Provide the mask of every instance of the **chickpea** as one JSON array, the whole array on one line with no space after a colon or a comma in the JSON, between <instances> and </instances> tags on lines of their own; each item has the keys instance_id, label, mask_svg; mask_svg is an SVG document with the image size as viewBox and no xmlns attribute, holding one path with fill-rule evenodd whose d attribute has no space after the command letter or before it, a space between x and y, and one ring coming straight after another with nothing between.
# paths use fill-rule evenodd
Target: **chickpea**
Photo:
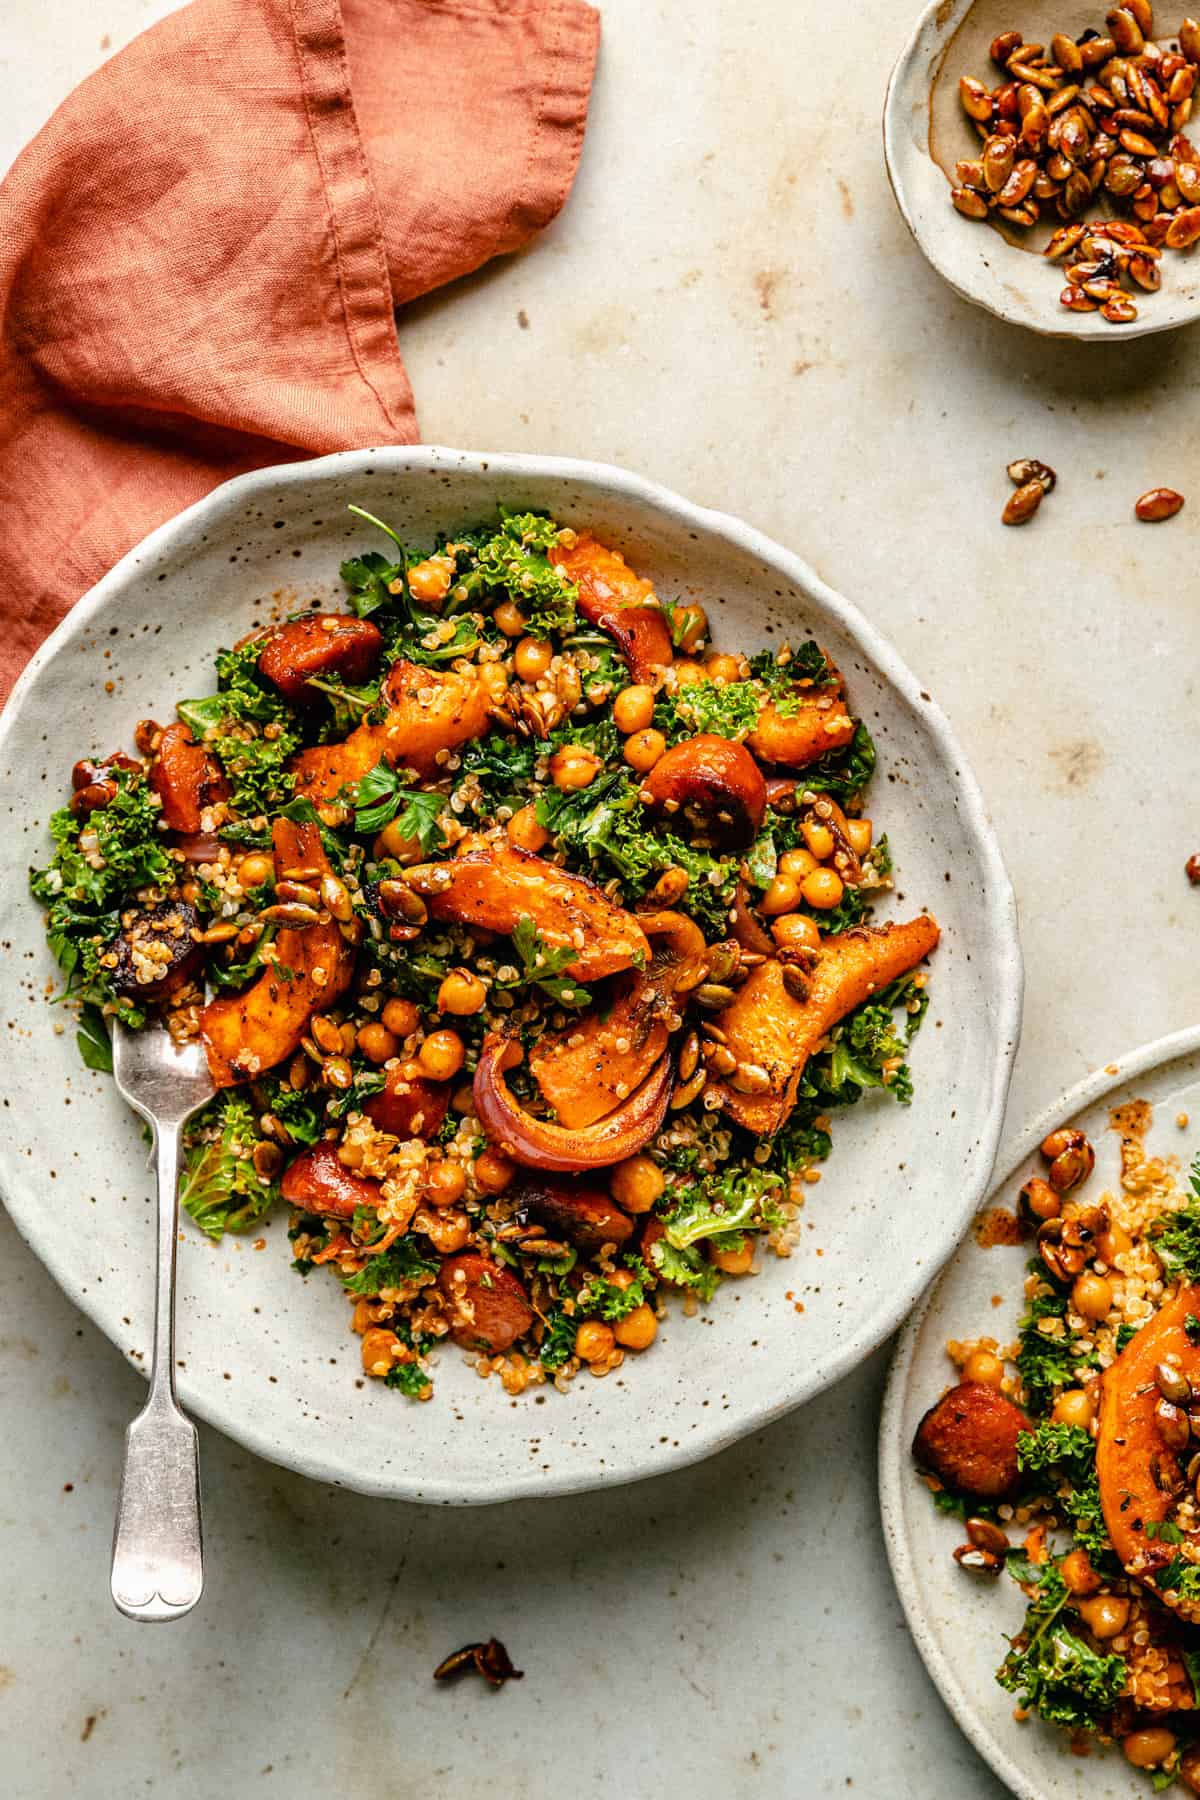
<instances>
[{"instance_id":1,"label":"chickpea","mask_svg":"<svg viewBox=\"0 0 1200 1800\"><path fill-rule=\"evenodd\" d=\"M429 1034L421 1045L417 1055L421 1073L432 1080L445 1081L453 1078L462 1067L465 1059L465 1050L462 1040L456 1032L448 1029L439 1029Z\"/></svg>"},{"instance_id":2,"label":"chickpea","mask_svg":"<svg viewBox=\"0 0 1200 1800\"><path fill-rule=\"evenodd\" d=\"M824 862L832 855L835 845L834 836L829 827L820 821L806 820L801 824L801 834L814 858L819 862Z\"/></svg>"},{"instance_id":3,"label":"chickpea","mask_svg":"<svg viewBox=\"0 0 1200 1800\"><path fill-rule=\"evenodd\" d=\"M471 1226L467 1213L459 1211L428 1212L421 1208L413 1217L412 1227L426 1236L440 1255L452 1255L464 1248L470 1237Z\"/></svg>"},{"instance_id":4,"label":"chickpea","mask_svg":"<svg viewBox=\"0 0 1200 1800\"><path fill-rule=\"evenodd\" d=\"M419 1009L409 1000L396 997L388 1000L381 1014L383 1025L400 1039L406 1038L417 1029L420 1018Z\"/></svg>"},{"instance_id":5,"label":"chickpea","mask_svg":"<svg viewBox=\"0 0 1200 1800\"><path fill-rule=\"evenodd\" d=\"M454 559L444 554L435 554L408 569L407 578L409 589L414 598L436 608L448 593L455 570Z\"/></svg>"},{"instance_id":6,"label":"chickpea","mask_svg":"<svg viewBox=\"0 0 1200 1800\"><path fill-rule=\"evenodd\" d=\"M536 805L527 805L520 808L508 822L506 828L509 841L518 848L536 854L549 842L550 833L537 821Z\"/></svg>"},{"instance_id":7,"label":"chickpea","mask_svg":"<svg viewBox=\"0 0 1200 1800\"><path fill-rule=\"evenodd\" d=\"M372 1022L360 1027L357 1032L357 1046L371 1063L384 1064L399 1051L399 1038L382 1023Z\"/></svg>"},{"instance_id":8,"label":"chickpea","mask_svg":"<svg viewBox=\"0 0 1200 1800\"><path fill-rule=\"evenodd\" d=\"M660 731L652 728L636 732L627 738L623 752L626 763L638 773L645 773L652 769L666 751L666 739Z\"/></svg>"},{"instance_id":9,"label":"chickpea","mask_svg":"<svg viewBox=\"0 0 1200 1800\"><path fill-rule=\"evenodd\" d=\"M686 657L691 657L708 636L708 619L705 610L697 604L676 610L673 623L678 645Z\"/></svg>"},{"instance_id":10,"label":"chickpea","mask_svg":"<svg viewBox=\"0 0 1200 1800\"><path fill-rule=\"evenodd\" d=\"M636 1155L616 1165L611 1171L609 1185L612 1196L628 1213L639 1214L649 1212L665 1189L665 1178L661 1170L647 1155Z\"/></svg>"},{"instance_id":11,"label":"chickpea","mask_svg":"<svg viewBox=\"0 0 1200 1800\"><path fill-rule=\"evenodd\" d=\"M705 671L702 665L692 660L685 659L677 661L673 664L677 685L685 686L693 685L706 679Z\"/></svg>"},{"instance_id":12,"label":"chickpea","mask_svg":"<svg viewBox=\"0 0 1200 1800\"><path fill-rule=\"evenodd\" d=\"M1029 1178L1021 1188L1019 1198L1019 1210L1028 1223L1036 1225L1058 1217L1061 1211L1061 1197L1040 1177L1034 1176Z\"/></svg>"},{"instance_id":13,"label":"chickpea","mask_svg":"<svg viewBox=\"0 0 1200 1800\"><path fill-rule=\"evenodd\" d=\"M527 621L516 605L509 599L496 606L492 616L500 631L508 638L521 638L526 631Z\"/></svg>"},{"instance_id":14,"label":"chickpea","mask_svg":"<svg viewBox=\"0 0 1200 1800\"><path fill-rule=\"evenodd\" d=\"M1133 1733L1125 1738L1122 1746L1126 1758L1132 1766L1143 1769L1150 1769L1160 1766L1176 1747L1176 1739L1173 1733L1162 1727L1150 1727Z\"/></svg>"},{"instance_id":15,"label":"chickpea","mask_svg":"<svg viewBox=\"0 0 1200 1800\"><path fill-rule=\"evenodd\" d=\"M777 868L778 872L801 881L818 867L818 860L809 849L797 847L784 852L779 858Z\"/></svg>"},{"instance_id":16,"label":"chickpea","mask_svg":"<svg viewBox=\"0 0 1200 1800\"><path fill-rule=\"evenodd\" d=\"M852 849L861 859L870 848L873 840L873 825L869 819L847 819L845 827L846 837Z\"/></svg>"},{"instance_id":17,"label":"chickpea","mask_svg":"<svg viewBox=\"0 0 1200 1800\"><path fill-rule=\"evenodd\" d=\"M242 888L248 891L263 886L273 878L273 861L270 855L259 852L252 852L243 857L237 868L237 879Z\"/></svg>"},{"instance_id":18,"label":"chickpea","mask_svg":"<svg viewBox=\"0 0 1200 1800\"><path fill-rule=\"evenodd\" d=\"M401 831L398 820L391 820L374 839L373 849L377 860L390 857L404 865L411 865L421 860L424 854L419 837L408 837Z\"/></svg>"},{"instance_id":19,"label":"chickpea","mask_svg":"<svg viewBox=\"0 0 1200 1800\"><path fill-rule=\"evenodd\" d=\"M836 871L828 868L818 868L804 879L800 891L806 903L819 910L829 910L840 904L844 891L844 883Z\"/></svg>"},{"instance_id":20,"label":"chickpea","mask_svg":"<svg viewBox=\"0 0 1200 1800\"><path fill-rule=\"evenodd\" d=\"M1105 1594L1081 1602L1078 1610L1088 1628L1098 1639L1105 1640L1118 1635L1127 1625L1130 1612L1130 1601L1123 1597Z\"/></svg>"},{"instance_id":21,"label":"chickpea","mask_svg":"<svg viewBox=\"0 0 1200 1800\"><path fill-rule=\"evenodd\" d=\"M1102 1584L1101 1579L1092 1566L1086 1552L1081 1549L1074 1549L1063 1558L1060 1570L1068 1590L1074 1595L1095 1594Z\"/></svg>"},{"instance_id":22,"label":"chickpea","mask_svg":"<svg viewBox=\"0 0 1200 1800\"><path fill-rule=\"evenodd\" d=\"M613 721L617 729L625 735L645 730L652 722L655 700L652 688L643 684L633 684L621 690L613 700Z\"/></svg>"},{"instance_id":23,"label":"chickpea","mask_svg":"<svg viewBox=\"0 0 1200 1800\"><path fill-rule=\"evenodd\" d=\"M1062 1391L1056 1398L1051 1414L1053 1422L1085 1428L1090 1427L1095 1411L1093 1399L1086 1389L1077 1388Z\"/></svg>"},{"instance_id":24,"label":"chickpea","mask_svg":"<svg viewBox=\"0 0 1200 1800\"><path fill-rule=\"evenodd\" d=\"M437 1002L439 1010L458 1016L470 1016L482 1010L486 1000L486 990L482 981L470 969L456 968L445 977L439 987Z\"/></svg>"},{"instance_id":25,"label":"chickpea","mask_svg":"<svg viewBox=\"0 0 1200 1800\"><path fill-rule=\"evenodd\" d=\"M515 1165L497 1151L489 1147L483 1151L474 1163L474 1175L477 1184L484 1193L497 1194L509 1187L515 1173Z\"/></svg>"},{"instance_id":26,"label":"chickpea","mask_svg":"<svg viewBox=\"0 0 1200 1800\"><path fill-rule=\"evenodd\" d=\"M547 672L554 653L552 643L526 635L517 643L514 653L514 667L519 678L526 682L534 682Z\"/></svg>"},{"instance_id":27,"label":"chickpea","mask_svg":"<svg viewBox=\"0 0 1200 1800\"><path fill-rule=\"evenodd\" d=\"M587 1320L578 1327L575 1340L575 1354L584 1362L593 1363L605 1360L612 1352L615 1346L615 1335L612 1327L595 1320Z\"/></svg>"},{"instance_id":28,"label":"chickpea","mask_svg":"<svg viewBox=\"0 0 1200 1800\"><path fill-rule=\"evenodd\" d=\"M977 1349L969 1355L962 1367L962 1376L965 1381L982 1383L998 1390L1001 1386L1004 1376L1004 1361L993 1353L985 1349Z\"/></svg>"},{"instance_id":29,"label":"chickpea","mask_svg":"<svg viewBox=\"0 0 1200 1800\"><path fill-rule=\"evenodd\" d=\"M794 877L777 873L759 902L759 908L766 915L773 916L793 911L800 897L800 885Z\"/></svg>"},{"instance_id":30,"label":"chickpea","mask_svg":"<svg viewBox=\"0 0 1200 1800\"><path fill-rule=\"evenodd\" d=\"M477 679L486 691L492 703L498 706L503 700L508 690L508 674L502 662L490 662L476 666Z\"/></svg>"},{"instance_id":31,"label":"chickpea","mask_svg":"<svg viewBox=\"0 0 1200 1800\"><path fill-rule=\"evenodd\" d=\"M739 657L729 654L712 653L706 658L704 666L706 675L711 681L722 684L738 682L742 677L741 663Z\"/></svg>"},{"instance_id":32,"label":"chickpea","mask_svg":"<svg viewBox=\"0 0 1200 1800\"><path fill-rule=\"evenodd\" d=\"M1104 1277L1090 1273L1081 1275L1075 1282L1072 1291L1072 1305L1083 1318L1095 1321L1103 1318L1111 1308L1113 1297L1111 1284Z\"/></svg>"},{"instance_id":33,"label":"chickpea","mask_svg":"<svg viewBox=\"0 0 1200 1800\"><path fill-rule=\"evenodd\" d=\"M362 1365L365 1373L379 1377L386 1375L396 1359L395 1352L403 1348L395 1331L372 1327L364 1333L361 1347Z\"/></svg>"},{"instance_id":34,"label":"chickpea","mask_svg":"<svg viewBox=\"0 0 1200 1800\"><path fill-rule=\"evenodd\" d=\"M554 753L550 760L549 771L553 784L563 791L577 791L587 787L601 771L602 763L594 753L579 745L565 745Z\"/></svg>"},{"instance_id":35,"label":"chickpea","mask_svg":"<svg viewBox=\"0 0 1200 1800\"><path fill-rule=\"evenodd\" d=\"M1196 1745L1184 1752L1179 1761L1177 1772L1177 1778L1188 1792L1200 1795L1200 1745Z\"/></svg>"},{"instance_id":36,"label":"chickpea","mask_svg":"<svg viewBox=\"0 0 1200 1800\"><path fill-rule=\"evenodd\" d=\"M614 1327L615 1342L625 1348L640 1351L647 1349L656 1337L658 1325L654 1312L650 1306L644 1303L634 1309Z\"/></svg>"},{"instance_id":37,"label":"chickpea","mask_svg":"<svg viewBox=\"0 0 1200 1800\"><path fill-rule=\"evenodd\" d=\"M818 948L821 940L819 928L814 920L802 913L790 913L777 918L771 926L771 933L777 945L783 949Z\"/></svg>"},{"instance_id":38,"label":"chickpea","mask_svg":"<svg viewBox=\"0 0 1200 1800\"><path fill-rule=\"evenodd\" d=\"M427 1169L423 1181L423 1191L431 1205L438 1208L452 1206L462 1198L466 1190L467 1182L466 1171L460 1162L449 1158L443 1158Z\"/></svg>"},{"instance_id":39,"label":"chickpea","mask_svg":"<svg viewBox=\"0 0 1200 1800\"><path fill-rule=\"evenodd\" d=\"M741 1249L733 1250L720 1249L710 1243L708 1251L708 1259L717 1268L727 1275L743 1275L749 1272L753 1263L754 1249L752 1241L747 1237Z\"/></svg>"}]
</instances>

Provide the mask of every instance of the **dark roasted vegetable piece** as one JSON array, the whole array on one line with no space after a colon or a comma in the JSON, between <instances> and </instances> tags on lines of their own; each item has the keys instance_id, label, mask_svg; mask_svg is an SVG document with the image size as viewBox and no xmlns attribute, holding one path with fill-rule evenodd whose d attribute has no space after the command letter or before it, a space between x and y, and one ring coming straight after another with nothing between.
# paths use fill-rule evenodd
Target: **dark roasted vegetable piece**
<instances>
[{"instance_id":1,"label":"dark roasted vegetable piece","mask_svg":"<svg viewBox=\"0 0 1200 1800\"><path fill-rule=\"evenodd\" d=\"M385 1069L385 1088L365 1102L364 1111L379 1129L400 1138L432 1138L441 1126L448 1109L452 1083L437 1083L405 1074L406 1064L394 1061Z\"/></svg>"},{"instance_id":2,"label":"dark roasted vegetable piece","mask_svg":"<svg viewBox=\"0 0 1200 1800\"><path fill-rule=\"evenodd\" d=\"M597 1251L603 1244L623 1245L633 1234L633 1222L603 1189L560 1177L527 1183L509 1193L518 1205L544 1225L552 1236L565 1238L584 1251Z\"/></svg>"},{"instance_id":3,"label":"dark roasted vegetable piece","mask_svg":"<svg viewBox=\"0 0 1200 1800\"><path fill-rule=\"evenodd\" d=\"M914 1459L954 1492L989 1499L1002 1499L1017 1490L1022 1481L1017 1452L1018 1434L1032 1430L1032 1422L1023 1410L996 1389L982 1382L961 1382L924 1414L912 1444Z\"/></svg>"},{"instance_id":4,"label":"dark roasted vegetable piece","mask_svg":"<svg viewBox=\"0 0 1200 1800\"><path fill-rule=\"evenodd\" d=\"M551 554L553 562L578 586L578 608L585 618L612 637L635 683L647 681L674 659L669 622L655 600L653 586L630 570L620 554L601 545L584 532L569 551L557 545Z\"/></svg>"},{"instance_id":5,"label":"dark roasted vegetable piece","mask_svg":"<svg viewBox=\"0 0 1200 1800\"><path fill-rule=\"evenodd\" d=\"M190 903L179 899L166 899L152 906L136 909L132 923L123 926L114 946L119 960L111 978L115 992L124 999L144 1003L159 1001L174 991L199 970L204 952L191 933L199 928L198 910ZM170 959L165 962L154 959L159 972L149 982L138 979L138 969L146 966L140 955L153 946L161 954L159 947L165 947Z\"/></svg>"},{"instance_id":6,"label":"dark roasted vegetable piece","mask_svg":"<svg viewBox=\"0 0 1200 1800\"><path fill-rule=\"evenodd\" d=\"M320 699L319 690L308 687L311 676L333 677L345 683L360 683L369 678L377 666L383 649L383 636L374 624L347 614L311 614L271 628L265 635L257 667L291 703L303 705Z\"/></svg>"},{"instance_id":7,"label":"dark roasted vegetable piece","mask_svg":"<svg viewBox=\"0 0 1200 1800\"><path fill-rule=\"evenodd\" d=\"M451 1337L461 1346L502 1355L531 1328L535 1316L522 1283L510 1270L479 1252L468 1250L443 1261L437 1284L447 1303Z\"/></svg>"},{"instance_id":8,"label":"dark roasted vegetable piece","mask_svg":"<svg viewBox=\"0 0 1200 1800\"><path fill-rule=\"evenodd\" d=\"M150 777L151 785L162 800L161 820L171 830L189 834L199 833L202 828L202 813L229 795L229 786L219 763L211 753L195 742L190 727L177 721L164 730Z\"/></svg>"},{"instance_id":9,"label":"dark roasted vegetable piece","mask_svg":"<svg viewBox=\"0 0 1200 1800\"><path fill-rule=\"evenodd\" d=\"M644 801L658 812L672 803L680 809L694 808L712 835L731 847L746 847L758 833L766 810L766 786L761 772L750 753L739 744L706 732L681 742L665 752L644 779L641 794Z\"/></svg>"},{"instance_id":10,"label":"dark roasted vegetable piece","mask_svg":"<svg viewBox=\"0 0 1200 1800\"><path fill-rule=\"evenodd\" d=\"M282 1178L281 1196L290 1204L309 1212L346 1220L352 1219L358 1207L378 1208L381 1192L380 1183L352 1172L338 1159L336 1143L322 1140L301 1152L288 1166Z\"/></svg>"}]
</instances>

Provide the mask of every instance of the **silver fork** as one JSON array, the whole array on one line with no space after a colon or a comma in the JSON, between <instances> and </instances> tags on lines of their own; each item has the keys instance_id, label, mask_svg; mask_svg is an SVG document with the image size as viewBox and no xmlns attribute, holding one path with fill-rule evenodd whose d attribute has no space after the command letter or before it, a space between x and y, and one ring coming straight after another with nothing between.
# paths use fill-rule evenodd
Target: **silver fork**
<instances>
[{"instance_id":1,"label":"silver fork","mask_svg":"<svg viewBox=\"0 0 1200 1800\"><path fill-rule=\"evenodd\" d=\"M127 1428L124 1466L113 1541L110 1589L117 1608L129 1618L159 1623L185 1615L198 1603L203 1587L202 1540L197 1432L177 1403L175 1384L175 1297L181 1131L185 1121L216 1092L200 1041L177 1046L166 1029L153 1023L136 1033L117 1023L113 1029L114 1074L117 1088L129 1105L151 1125L154 1134L157 1177L157 1254L155 1330L149 1395L145 1406Z\"/></svg>"}]
</instances>

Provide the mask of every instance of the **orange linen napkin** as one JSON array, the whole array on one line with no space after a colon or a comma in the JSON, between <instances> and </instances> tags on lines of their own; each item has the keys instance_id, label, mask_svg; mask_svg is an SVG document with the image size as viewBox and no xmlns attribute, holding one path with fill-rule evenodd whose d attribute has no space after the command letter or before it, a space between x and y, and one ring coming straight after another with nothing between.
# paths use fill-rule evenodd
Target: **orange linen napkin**
<instances>
[{"instance_id":1,"label":"orange linen napkin","mask_svg":"<svg viewBox=\"0 0 1200 1800\"><path fill-rule=\"evenodd\" d=\"M599 34L598 14L580 0L198 0L140 37L71 95L0 186L0 698L41 640L81 594L144 534L226 478L251 468L350 447L418 439L413 397L396 341L393 308L522 245L560 209L579 158Z\"/></svg>"}]
</instances>

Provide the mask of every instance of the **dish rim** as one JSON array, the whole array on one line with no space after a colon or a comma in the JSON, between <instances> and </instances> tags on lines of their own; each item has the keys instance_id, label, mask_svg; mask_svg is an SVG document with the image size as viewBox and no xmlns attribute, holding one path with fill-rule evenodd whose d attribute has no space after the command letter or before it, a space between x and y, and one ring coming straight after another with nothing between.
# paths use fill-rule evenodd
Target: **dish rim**
<instances>
[{"instance_id":1,"label":"dish rim","mask_svg":"<svg viewBox=\"0 0 1200 1800\"><path fill-rule=\"evenodd\" d=\"M903 1328L889 1369L882 1405L878 1440L878 1483L881 1524L889 1564L911 1636L924 1665L956 1723L991 1768L1021 1800L1045 1800L1045 1790L1031 1786L974 1707L968 1691L928 1629L920 1602L920 1583L901 1522L903 1515L903 1483L913 1470L902 1431L902 1419L918 1339L938 1287L950 1272L948 1262L933 1280ZM987 1198L1009 1183L1051 1130L1077 1117L1116 1089L1179 1057L1200 1052L1200 1028L1198 1024L1149 1041L1122 1058L1093 1070L1036 1115L996 1159L1003 1172L991 1185ZM1047 1735L1048 1752L1056 1741Z\"/></svg>"},{"instance_id":2,"label":"dish rim","mask_svg":"<svg viewBox=\"0 0 1200 1800\"><path fill-rule=\"evenodd\" d=\"M946 1239L936 1250L935 1273L951 1258L990 1182L1019 1040L1024 978L1014 891L975 775L942 709L860 609L828 586L803 558L733 515L692 502L662 484L614 465L588 459L424 445L367 447L259 469L231 478L148 534L83 596L33 655L0 713L0 752L6 748L28 696L71 636L97 619L139 567L200 526L211 515L242 506L249 500L357 469L387 469L395 475L468 468L500 484L544 476L604 488L612 498L625 495L691 529L712 532L769 567L809 595L863 648L893 692L927 722L934 748L951 775L965 827L978 848L983 905L980 911L999 977L991 1002L997 1053L975 1143L954 1188L964 1199L947 1217ZM529 1497L547 1497L647 1479L701 1461L775 1421L827 1389L861 1363L893 1333L929 1278L924 1267L895 1293L864 1337L809 1360L784 1397L743 1411L737 1419L696 1432L627 1472L556 1470L539 1473L513 1465L501 1474L482 1472L472 1484L424 1477L419 1490L390 1475L377 1481L347 1478L333 1451L287 1450L249 1418L198 1397L185 1370L179 1376L181 1402L191 1412L266 1459L316 1479L382 1498L418 1500L422 1503L482 1505ZM113 1342L94 1295L74 1292L24 1226L37 1207L14 1210L5 1192L0 1196L24 1241L81 1311Z\"/></svg>"},{"instance_id":3,"label":"dish rim","mask_svg":"<svg viewBox=\"0 0 1200 1800\"><path fill-rule=\"evenodd\" d=\"M1173 330L1183 330L1200 319L1200 297L1187 318L1155 317L1155 309L1140 311L1137 319L1127 324L1111 325L1096 313L1076 314L1060 307L1061 319L1048 311L1045 326L1011 312L985 294L972 292L955 272L958 264L931 244L913 216L906 194L903 171L906 151L904 125L898 119L899 91L920 53L926 32L932 29L949 44L975 0L957 0L944 20L939 21L947 0L928 0L893 64L885 93L881 122L885 168L895 203L913 240L932 268L962 300L1013 326L1041 336L1083 344L1110 344ZM988 225L987 229L998 246L1011 249L1001 234ZM929 84L922 79L922 85L928 95Z\"/></svg>"}]
</instances>

